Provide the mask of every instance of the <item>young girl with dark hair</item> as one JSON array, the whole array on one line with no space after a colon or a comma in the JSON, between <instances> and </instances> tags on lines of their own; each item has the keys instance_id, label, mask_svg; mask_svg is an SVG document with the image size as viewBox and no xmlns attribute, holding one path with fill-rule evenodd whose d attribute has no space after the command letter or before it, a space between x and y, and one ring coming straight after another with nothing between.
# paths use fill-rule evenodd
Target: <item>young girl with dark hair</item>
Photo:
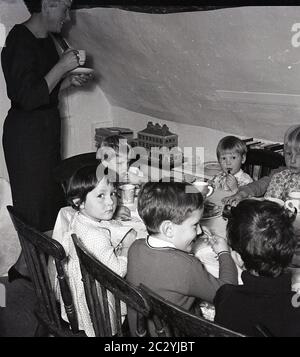
<instances>
[{"instance_id":1,"label":"young girl with dark hair","mask_svg":"<svg viewBox=\"0 0 300 357\"><path fill-rule=\"evenodd\" d=\"M67 199L76 212L71 217L68 230L61 236L60 222L59 217L53 231L53 238L59 241L63 246L68 257L65 267L72 293L79 324L79 328L85 331L88 336L94 336L94 332L90 318L89 312L86 301L79 262L71 236L74 232L82 242L86 248L94 257L107 266L116 273L123 277L127 274L127 255L129 247L136 237L136 232L129 226L123 226L121 222L112 220L117 206L117 193L114 184L110 182L105 174L101 177L96 175L97 166L93 165L80 168L70 179L67 190ZM113 296L109 297L111 319L113 328L115 324L115 310ZM60 299L62 311L62 318L67 319L63 304L59 292L59 285L57 280L55 280L54 287L57 295ZM51 276L56 276L53 265L48 271L52 271ZM126 315L126 308L121 312Z\"/></svg>"}]
</instances>

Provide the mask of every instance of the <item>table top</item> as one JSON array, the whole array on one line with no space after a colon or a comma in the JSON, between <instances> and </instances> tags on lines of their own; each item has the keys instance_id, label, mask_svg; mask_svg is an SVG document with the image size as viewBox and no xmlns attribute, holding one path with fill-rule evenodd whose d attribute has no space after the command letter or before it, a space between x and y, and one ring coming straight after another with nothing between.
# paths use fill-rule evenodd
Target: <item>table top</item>
<instances>
[{"instance_id":1,"label":"table top","mask_svg":"<svg viewBox=\"0 0 300 357\"><path fill-rule=\"evenodd\" d=\"M195 166L190 165L192 164L186 163L181 166L175 167L172 171L174 172L174 176L178 175L182 176L187 177L187 181L190 181L191 178L206 180L212 179L214 176L222 171L217 161L212 161L208 162L205 162ZM212 165L210 169L208 165Z\"/></svg>"}]
</instances>

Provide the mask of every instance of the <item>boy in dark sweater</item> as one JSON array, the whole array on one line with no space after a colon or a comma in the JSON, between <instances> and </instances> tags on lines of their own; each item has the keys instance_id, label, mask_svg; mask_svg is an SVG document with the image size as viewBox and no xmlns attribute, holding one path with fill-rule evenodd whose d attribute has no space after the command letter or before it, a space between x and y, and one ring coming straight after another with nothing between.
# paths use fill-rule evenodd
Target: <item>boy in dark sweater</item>
<instances>
[{"instance_id":1,"label":"boy in dark sweater","mask_svg":"<svg viewBox=\"0 0 300 357\"><path fill-rule=\"evenodd\" d=\"M191 252L193 243L198 235L203 233L199 222L203 212L203 199L201 193L188 183L176 182L147 182L141 190L138 202L138 212L147 228L149 236L145 239L136 240L131 247L128 254L127 280L137 286L142 283L166 299L190 311L196 298L212 303L215 293L222 284L237 284L237 272L236 267L231 257L226 241L222 238L214 240L211 244L219 258L220 268L220 279L215 278L207 272L202 264ZM135 332L135 313L129 309L128 315L131 332Z\"/></svg>"},{"instance_id":2,"label":"boy in dark sweater","mask_svg":"<svg viewBox=\"0 0 300 357\"><path fill-rule=\"evenodd\" d=\"M294 216L284 208L274 202L251 200L243 200L237 207L232 207L228 214L227 235L228 243L232 249L232 256L237 264L244 270L242 274L243 285L236 286L230 285L224 285L218 291L214 300L216 311L215 322L223 325L228 328L250 336L261 336L256 327L260 325L267 329L273 336L300 336L300 311L295 293L291 291L291 276L286 270L292 259L295 250L296 242L293 226Z\"/></svg>"}]
</instances>

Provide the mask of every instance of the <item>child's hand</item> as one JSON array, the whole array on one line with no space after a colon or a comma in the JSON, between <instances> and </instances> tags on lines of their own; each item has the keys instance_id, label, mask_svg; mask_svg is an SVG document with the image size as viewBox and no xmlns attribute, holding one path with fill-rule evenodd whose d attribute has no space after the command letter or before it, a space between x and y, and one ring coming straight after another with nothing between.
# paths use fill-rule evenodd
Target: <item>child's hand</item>
<instances>
[{"instance_id":1,"label":"child's hand","mask_svg":"<svg viewBox=\"0 0 300 357\"><path fill-rule=\"evenodd\" d=\"M116 211L114 215L114 219L118 219L120 220L127 221L131 219L131 212L129 208L125 206L120 205L119 207L118 205Z\"/></svg>"},{"instance_id":2,"label":"child's hand","mask_svg":"<svg viewBox=\"0 0 300 357\"><path fill-rule=\"evenodd\" d=\"M222 203L225 205L227 204L232 206L236 206L238 203L244 199L248 198L248 194L246 192L242 191L241 192L237 192L237 193L227 197L225 197L222 199Z\"/></svg>"},{"instance_id":3,"label":"child's hand","mask_svg":"<svg viewBox=\"0 0 300 357\"><path fill-rule=\"evenodd\" d=\"M237 180L234 175L230 174L228 174L225 179L225 183L228 188L233 192L236 192L238 189L238 184Z\"/></svg>"},{"instance_id":4,"label":"child's hand","mask_svg":"<svg viewBox=\"0 0 300 357\"><path fill-rule=\"evenodd\" d=\"M229 251L229 248L226 239L220 236L216 235L214 235L212 240L211 238L208 242L211 246L215 253L217 254L222 251Z\"/></svg>"},{"instance_id":5,"label":"child's hand","mask_svg":"<svg viewBox=\"0 0 300 357\"><path fill-rule=\"evenodd\" d=\"M206 242L208 245L210 240L214 240L214 234L210 231L208 227L204 226L202 226L202 232L203 232L200 236L199 238Z\"/></svg>"},{"instance_id":6,"label":"child's hand","mask_svg":"<svg viewBox=\"0 0 300 357\"><path fill-rule=\"evenodd\" d=\"M136 185L140 185L142 182L142 177L139 176L129 171L128 174L128 179L129 183Z\"/></svg>"},{"instance_id":7,"label":"child's hand","mask_svg":"<svg viewBox=\"0 0 300 357\"><path fill-rule=\"evenodd\" d=\"M134 229L131 229L126 235L122 241L123 248L127 248L127 250L136 239L137 233Z\"/></svg>"}]
</instances>

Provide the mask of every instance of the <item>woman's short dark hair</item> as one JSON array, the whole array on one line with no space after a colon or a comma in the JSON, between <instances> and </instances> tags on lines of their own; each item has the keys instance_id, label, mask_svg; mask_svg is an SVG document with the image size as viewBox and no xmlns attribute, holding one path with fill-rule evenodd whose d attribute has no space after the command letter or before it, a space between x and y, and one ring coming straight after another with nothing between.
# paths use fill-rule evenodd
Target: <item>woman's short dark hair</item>
<instances>
[{"instance_id":1,"label":"woman's short dark hair","mask_svg":"<svg viewBox=\"0 0 300 357\"><path fill-rule=\"evenodd\" d=\"M293 222L295 217L292 213L277 203L265 200L261 201L248 199L241 202L236 206L227 211L226 217L228 218L227 229L227 235L228 243L232 249L239 253L244 263L245 267L248 271L253 271L262 276L271 277L275 277L281 274L290 263L294 254L296 245L296 239L293 226Z\"/></svg>"},{"instance_id":2,"label":"woman's short dark hair","mask_svg":"<svg viewBox=\"0 0 300 357\"><path fill-rule=\"evenodd\" d=\"M191 184L184 182L147 182L141 189L138 199L138 212L145 224L149 234L155 234L159 233L159 229L162 222L166 220L169 220L176 224L180 224L192 214L192 212L203 207L203 198L200 192L195 189Z\"/></svg>"},{"instance_id":3,"label":"woman's short dark hair","mask_svg":"<svg viewBox=\"0 0 300 357\"><path fill-rule=\"evenodd\" d=\"M69 181L67 186L66 193L67 202L76 210L80 210L80 205L85 202L87 194L93 190L102 179L103 177L107 178L108 182L112 184L108 178L109 177L107 169L101 170L97 170L100 165L94 164L96 165L90 165L79 168L72 176ZM99 178L99 173L102 175Z\"/></svg>"},{"instance_id":4,"label":"woman's short dark hair","mask_svg":"<svg viewBox=\"0 0 300 357\"><path fill-rule=\"evenodd\" d=\"M54 3L53 4L56 5L55 3L58 3L64 0L24 0L24 2L27 8L31 15L33 13L37 13L41 12L42 8L42 5L43 1L47 1L50 4Z\"/></svg>"},{"instance_id":5,"label":"woman's short dark hair","mask_svg":"<svg viewBox=\"0 0 300 357\"><path fill-rule=\"evenodd\" d=\"M42 5L42 1L44 0L24 0L24 2L27 8L31 15L33 13L37 13L41 12Z\"/></svg>"}]
</instances>

